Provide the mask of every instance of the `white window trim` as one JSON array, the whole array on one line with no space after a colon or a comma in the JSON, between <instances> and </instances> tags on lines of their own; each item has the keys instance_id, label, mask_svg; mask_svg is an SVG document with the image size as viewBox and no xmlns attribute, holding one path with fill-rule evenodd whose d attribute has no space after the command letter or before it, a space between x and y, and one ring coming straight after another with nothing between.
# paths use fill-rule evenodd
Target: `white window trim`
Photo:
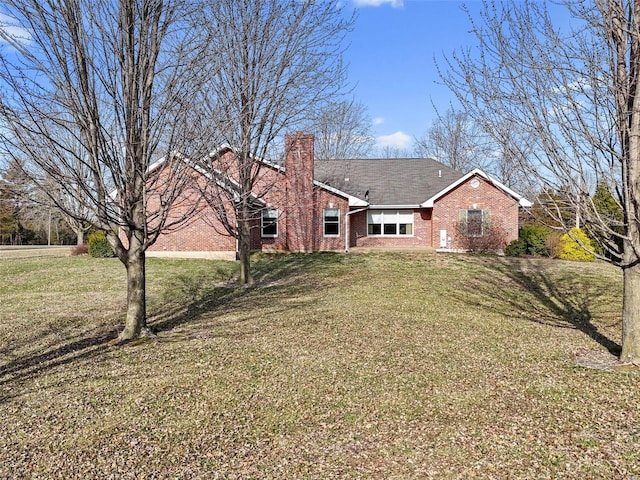
<instances>
[{"instance_id":1,"label":"white window trim","mask_svg":"<svg viewBox=\"0 0 640 480\"><path fill-rule=\"evenodd\" d=\"M415 236L415 214L414 210L400 209L395 210L369 210L367 213L367 236L374 237L395 237L406 238ZM400 232L400 224L407 224L407 222L400 222L400 215L401 213L411 214L411 234L402 234L398 233L394 234L384 234L384 225L388 224L392 224L392 222L385 222L385 215L391 216L396 215L396 232ZM381 224L381 234L369 234L370 216L373 214L378 214L382 215L383 221Z\"/></svg>"},{"instance_id":2,"label":"white window trim","mask_svg":"<svg viewBox=\"0 0 640 480\"><path fill-rule=\"evenodd\" d=\"M261 238L277 238L279 231L279 214L277 209L263 209L261 215ZM265 224L264 219L265 221L265 212L275 212L275 220L276 234L265 234L264 232Z\"/></svg>"},{"instance_id":3,"label":"white window trim","mask_svg":"<svg viewBox=\"0 0 640 480\"><path fill-rule=\"evenodd\" d=\"M323 236L331 238L340 237L341 210L337 208L323 208ZM331 224L337 224L338 228L338 232L335 234L326 234L326 227L327 223L326 218L326 212L329 210L333 210L337 211L337 219L334 223L332 220Z\"/></svg>"}]
</instances>

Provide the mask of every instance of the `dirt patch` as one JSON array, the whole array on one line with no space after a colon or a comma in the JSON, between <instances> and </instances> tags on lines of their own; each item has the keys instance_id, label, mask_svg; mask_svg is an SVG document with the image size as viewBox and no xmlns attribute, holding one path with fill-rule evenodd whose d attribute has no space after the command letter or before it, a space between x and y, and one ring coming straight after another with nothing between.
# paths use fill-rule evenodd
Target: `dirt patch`
<instances>
[{"instance_id":1,"label":"dirt patch","mask_svg":"<svg viewBox=\"0 0 640 480\"><path fill-rule=\"evenodd\" d=\"M574 353L574 358L576 365L586 368L607 371L613 371L629 373L640 373L640 366L632 364L621 363L616 356L607 351L601 350L594 350L592 351L582 351Z\"/></svg>"}]
</instances>

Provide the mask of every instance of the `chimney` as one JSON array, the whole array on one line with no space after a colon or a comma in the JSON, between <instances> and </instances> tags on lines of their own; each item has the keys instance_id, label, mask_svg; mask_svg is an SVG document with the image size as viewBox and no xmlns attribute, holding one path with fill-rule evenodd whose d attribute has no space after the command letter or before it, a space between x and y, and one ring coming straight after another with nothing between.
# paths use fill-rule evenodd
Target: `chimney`
<instances>
[{"instance_id":1,"label":"chimney","mask_svg":"<svg viewBox=\"0 0 640 480\"><path fill-rule=\"evenodd\" d=\"M285 166L288 178L292 177L291 173L296 172L294 176L296 180L308 184L308 187L312 187L313 183L314 155L314 135L299 132L285 136Z\"/></svg>"},{"instance_id":2,"label":"chimney","mask_svg":"<svg viewBox=\"0 0 640 480\"><path fill-rule=\"evenodd\" d=\"M299 132L285 136L285 162L287 193L286 222L287 231L286 232L287 248L292 251L312 252L314 248L314 240L313 221L315 208L313 198L314 154L314 135Z\"/></svg>"}]
</instances>

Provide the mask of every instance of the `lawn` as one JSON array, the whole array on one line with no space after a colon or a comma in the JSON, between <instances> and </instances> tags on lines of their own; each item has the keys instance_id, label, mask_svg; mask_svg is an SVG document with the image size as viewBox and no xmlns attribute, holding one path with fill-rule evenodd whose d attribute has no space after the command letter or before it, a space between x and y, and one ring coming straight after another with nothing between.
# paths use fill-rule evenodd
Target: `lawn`
<instances>
[{"instance_id":1,"label":"lawn","mask_svg":"<svg viewBox=\"0 0 640 480\"><path fill-rule=\"evenodd\" d=\"M640 376L634 373L591 369L576 365L576 356L617 350L620 337L621 271L602 263L582 264L549 260L413 253L256 256L254 264L257 285L247 288L235 286L236 265L226 262L148 259L148 314L158 338L120 345L114 342L122 322L125 297L123 266L116 260L80 257L0 259L0 478L55 479L330 479L507 479L631 479L640 477Z\"/></svg>"}]
</instances>

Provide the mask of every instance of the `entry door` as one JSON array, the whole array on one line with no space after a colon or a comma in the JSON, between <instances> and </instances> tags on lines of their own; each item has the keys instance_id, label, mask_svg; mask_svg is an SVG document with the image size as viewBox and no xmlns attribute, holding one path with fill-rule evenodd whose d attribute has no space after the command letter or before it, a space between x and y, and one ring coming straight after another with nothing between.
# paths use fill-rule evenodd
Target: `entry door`
<instances>
[{"instance_id":1,"label":"entry door","mask_svg":"<svg viewBox=\"0 0 640 480\"><path fill-rule=\"evenodd\" d=\"M440 248L446 248L447 246L447 230L443 230L445 229L441 230L440 231Z\"/></svg>"}]
</instances>

